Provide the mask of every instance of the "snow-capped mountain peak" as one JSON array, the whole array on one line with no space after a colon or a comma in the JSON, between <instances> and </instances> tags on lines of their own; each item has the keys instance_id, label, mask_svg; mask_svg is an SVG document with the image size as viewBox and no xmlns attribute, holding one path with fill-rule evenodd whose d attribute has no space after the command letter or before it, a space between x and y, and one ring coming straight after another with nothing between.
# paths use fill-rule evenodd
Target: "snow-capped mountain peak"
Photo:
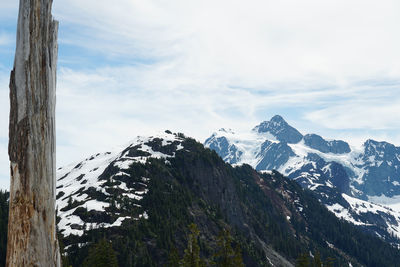
<instances>
[{"instance_id":1,"label":"snow-capped mountain peak","mask_svg":"<svg viewBox=\"0 0 400 267\"><path fill-rule=\"evenodd\" d=\"M281 116L277 115L266 121L262 122L247 133L225 134L221 132L217 135L213 135L205 141L205 146L216 151L225 161L234 165L248 164L260 172L276 170L295 180L304 187L314 191L322 202L331 207L337 203L337 199L345 203L351 197L364 201L378 196L399 199L395 197L400 195L400 148L386 142L380 142L372 140L367 140L361 149L354 149L347 142L340 140L327 140L316 134L309 134L303 135L293 127L288 124ZM383 215L383 210L379 219L375 218L375 222L380 228L379 235L386 231L388 237L392 236L388 227L394 223L400 223L400 219L397 214ZM350 214L355 211L354 206L348 204L344 206ZM397 236L400 229L393 226ZM364 222L366 226L374 222ZM347 198L340 194L346 194Z\"/></svg>"}]
</instances>

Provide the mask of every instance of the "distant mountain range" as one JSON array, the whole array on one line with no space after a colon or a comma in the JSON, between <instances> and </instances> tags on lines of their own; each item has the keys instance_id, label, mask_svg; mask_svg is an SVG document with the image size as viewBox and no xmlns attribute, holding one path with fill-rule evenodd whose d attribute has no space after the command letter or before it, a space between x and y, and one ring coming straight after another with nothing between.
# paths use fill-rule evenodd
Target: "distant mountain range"
<instances>
[{"instance_id":1,"label":"distant mountain range","mask_svg":"<svg viewBox=\"0 0 400 267\"><path fill-rule=\"evenodd\" d=\"M277 115L269 120L262 122L247 133L236 133L230 129L221 129L210 136L205 142L205 146L216 151L225 161L233 165L249 164L258 171L265 172L276 170L299 183L303 187L307 188L315 192L319 200L338 216L377 234L388 241L399 244L393 236L400 237L400 204L383 206L382 203L400 203L397 199L400 194L400 148L387 142L380 142L373 140L368 140L358 149L341 140L327 140L316 134L308 134L304 135L290 125L281 116Z\"/></svg>"},{"instance_id":2,"label":"distant mountain range","mask_svg":"<svg viewBox=\"0 0 400 267\"><path fill-rule=\"evenodd\" d=\"M172 255L182 257L188 241L188 224L195 223L200 231L199 241L202 257L208 266L212 266L219 233L224 229L229 229L232 234L232 247L240 246L245 266L294 266L298 257L319 254L324 261L333 258L336 266L394 266L400 256L400 251L381 239L368 234L347 222L340 220L320 203L313 193L303 189L295 182L274 171L258 172L247 165L233 167L224 161L214 152L193 139L168 132L148 137L138 137L123 149L115 152L99 153L79 162L57 169L57 204L58 218L57 223L65 265L81 266L91 246L103 238L110 240L117 257L119 266L177 266L169 263ZM260 133L269 126L262 123L253 133L257 138L246 143L244 139L232 139L236 134L225 132L230 138L214 135L206 144L227 152L223 159L231 159L233 163L240 163L246 158L258 167L258 154L267 156L270 147L279 146L287 150L288 160L294 158L297 152L290 148L300 137L297 131L287 126L287 132L280 132L279 126L271 133ZM328 208L334 211L339 210L344 214L351 210L363 217L364 208L373 215L390 216L385 208L367 203L337 192L336 199L330 198ZM326 188L334 191L339 182L334 182L329 175L323 182L317 172L303 181L313 181L314 188ZM328 172L334 170L333 163L323 163ZM270 163L265 161L264 166L277 166L278 162ZM255 145L258 141L260 148L259 153ZM289 161L282 160L281 166ZM318 164L310 159L311 164ZM353 213L353 220L358 220Z\"/></svg>"}]
</instances>

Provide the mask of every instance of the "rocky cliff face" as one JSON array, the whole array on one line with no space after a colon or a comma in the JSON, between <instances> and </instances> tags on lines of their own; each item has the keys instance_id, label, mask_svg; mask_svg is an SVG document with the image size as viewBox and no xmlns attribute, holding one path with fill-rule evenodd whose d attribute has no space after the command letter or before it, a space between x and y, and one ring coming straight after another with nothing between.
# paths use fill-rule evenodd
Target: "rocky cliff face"
<instances>
[{"instance_id":1,"label":"rocky cliff face","mask_svg":"<svg viewBox=\"0 0 400 267\"><path fill-rule=\"evenodd\" d=\"M55 219L55 129L55 100L58 23L53 20L51 13L52 0L31 1L21 0L18 21L16 52L14 66L10 80L10 122L9 153L11 164L10 202L10 222L8 231L7 266L60 266L60 261L56 236Z\"/></svg>"},{"instance_id":2,"label":"rocky cliff face","mask_svg":"<svg viewBox=\"0 0 400 267\"><path fill-rule=\"evenodd\" d=\"M303 137L301 133L287 123L281 116L277 115L273 117L272 117L270 121L265 121L256 126L253 130L254 131L260 133L269 133L274 136L276 137L276 139L282 142L289 143L298 143Z\"/></svg>"},{"instance_id":3,"label":"rocky cliff face","mask_svg":"<svg viewBox=\"0 0 400 267\"><path fill-rule=\"evenodd\" d=\"M392 197L400 194L400 148L386 142L380 142L372 140L368 140L363 144L364 150L357 158L359 162L358 167L364 171L359 184L355 187L366 195L371 196L377 196L384 195L388 197Z\"/></svg>"},{"instance_id":4,"label":"rocky cliff face","mask_svg":"<svg viewBox=\"0 0 400 267\"><path fill-rule=\"evenodd\" d=\"M308 134L304 136L304 141L305 145L309 147L317 150L324 153L343 154L348 153L351 151L350 146L346 142L339 140L328 141L324 140L321 136L314 134Z\"/></svg>"}]
</instances>

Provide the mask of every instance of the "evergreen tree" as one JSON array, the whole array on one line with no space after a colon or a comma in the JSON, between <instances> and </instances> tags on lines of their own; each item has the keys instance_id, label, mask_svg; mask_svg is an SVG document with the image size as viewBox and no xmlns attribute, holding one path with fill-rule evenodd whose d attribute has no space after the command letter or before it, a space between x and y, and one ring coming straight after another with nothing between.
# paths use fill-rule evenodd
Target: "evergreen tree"
<instances>
[{"instance_id":1,"label":"evergreen tree","mask_svg":"<svg viewBox=\"0 0 400 267\"><path fill-rule=\"evenodd\" d=\"M200 258L200 260L199 267L207 267L206 261L202 258Z\"/></svg>"},{"instance_id":2,"label":"evergreen tree","mask_svg":"<svg viewBox=\"0 0 400 267\"><path fill-rule=\"evenodd\" d=\"M330 257L328 257L325 262L323 266L326 267L333 267L334 265L334 263L335 259Z\"/></svg>"},{"instance_id":3,"label":"evergreen tree","mask_svg":"<svg viewBox=\"0 0 400 267\"><path fill-rule=\"evenodd\" d=\"M297 258L296 263L296 267L309 267L309 255L308 257L307 253L304 253L302 254Z\"/></svg>"},{"instance_id":4,"label":"evergreen tree","mask_svg":"<svg viewBox=\"0 0 400 267\"><path fill-rule=\"evenodd\" d=\"M200 267L200 248L198 242L199 231L197 225L192 223L189 227L190 228L190 232L188 240L188 245L184 252L184 256L181 262L181 266L186 267Z\"/></svg>"},{"instance_id":5,"label":"evergreen tree","mask_svg":"<svg viewBox=\"0 0 400 267\"><path fill-rule=\"evenodd\" d=\"M319 251L318 250L315 254L314 259L314 267L322 267L322 263Z\"/></svg>"},{"instance_id":6,"label":"evergreen tree","mask_svg":"<svg viewBox=\"0 0 400 267\"><path fill-rule=\"evenodd\" d=\"M170 251L168 259L167 267L175 267L179 266L179 256L177 248L174 246L173 246Z\"/></svg>"},{"instance_id":7,"label":"evergreen tree","mask_svg":"<svg viewBox=\"0 0 400 267\"><path fill-rule=\"evenodd\" d=\"M229 267L244 266L241 254L240 248L237 246L234 252L231 245L232 241L232 237L230 234L229 230L227 230L223 229L219 234L217 240L217 251L214 255L214 260L217 266L220 267Z\"/></svg>"},{"instance_id":8,"label":"evergreen tree","mask_svg":"<svg viewBox=\"0 0 400 267\"><path fill-rule=\"evenodd\" d=\"M118 267L117 257L116 256L115 252L112 248L111 244L104 239L102 239L96 244L92 247L90 248L89 253L83 264L84 267Z\"/></svg>"},{"instance_id":9,"label":"evergreen tree","mask_svg":"<svg viewBox=\"0 0 400 267\"><path fill-rule=\"evenodd\" d=\"M233 262L232 263L233 250L231 246L232 238L228 230L223 229L219 234L217 240L217 251L214 255L214 258L216 263L218 267L225 267L232 266Z\"/></svg>"},{"instance_id":10,"label":"evergreen tree","mask_svg":"<svg viewBox=\"0 0 400 267\"><path fill-rule=\"evenodd\" d=\"M237 245L234 252L234 256L233 261L234 265L233 266L239 267L243 267L245 266L243 262L242 254L241 249L239 245Z\"/></svg>"}]
</instances>

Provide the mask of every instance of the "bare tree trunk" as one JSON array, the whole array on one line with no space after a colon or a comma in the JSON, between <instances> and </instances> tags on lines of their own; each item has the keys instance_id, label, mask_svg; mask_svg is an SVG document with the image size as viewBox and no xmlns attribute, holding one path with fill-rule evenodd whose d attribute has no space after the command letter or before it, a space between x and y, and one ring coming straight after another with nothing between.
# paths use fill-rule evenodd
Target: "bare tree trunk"
<instances>
[{"instance_id":1,"label":"bare tree trunk","mask_svg":"<svg viewBox=\"0 0 400 267\"><path fill-rule=\"evenodd\" d=\"M9 154L11 165L10 203L7 252L7 266L60 266L60 257L56 235L55 212L55 105L56 69L58 47L57 42L58 22L53 19L51 14L52 0L20 0L17 34L17 42L14 66L10 79L10 99Z\"/></svg>"}]
</instances>

